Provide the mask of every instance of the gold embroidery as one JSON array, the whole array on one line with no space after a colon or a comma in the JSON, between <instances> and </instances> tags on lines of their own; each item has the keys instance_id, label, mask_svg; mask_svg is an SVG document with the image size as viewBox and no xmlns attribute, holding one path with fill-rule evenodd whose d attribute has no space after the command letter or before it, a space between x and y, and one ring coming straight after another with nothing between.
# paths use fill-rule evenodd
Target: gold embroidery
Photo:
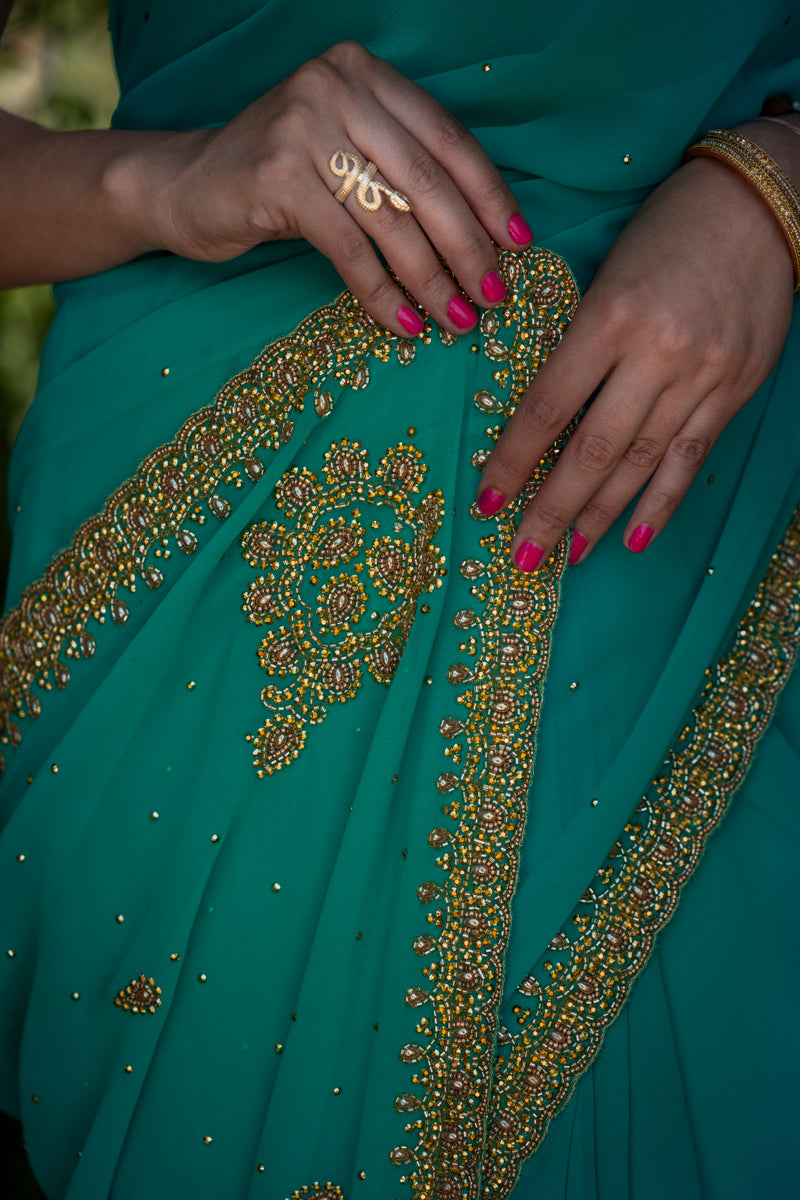
<instances>
[{"instance_id":1,"label":"gold embroidery","mask_svg":"<svg viewBox=\"0 0 800 1200\"><path fill-rule=\"evenodd\" d=\"M123 989L119 991L114 1003L127 1011L140 1014L148 1013L154 1014L157 1008L161 1006L162 989L156 985L154 979L142 974L138 980L134 979Z\"/></svg>"},{"instance_id":2,"label":"gold embroidery","mask_svg":"<svg viewBox=\"0 0 800 1200\"><path fill-rule=\"evenodd\" d=\"M591 1065L607 1029L626 1000L632 982L648 962L657 935L674 913L682 889L698 864L710 833L717 827L750 766L758 742L770 721L780 692L796 660L800 635L800 516L796 513L726 654L710 674L703 695L667 761L664 774L656 779L572 916L572 927L558 933L538 980L530 975L518 990L528 1004L514 1007L521 1030L504 1035L493 1090L481 1195L498 1200L511 1194L523 1162L540 1146L553 1115L568 1101L579 1075Z\"/></svg>"},{"instance_id":3,"label":"gold embroidery","mask_svg":"<svg viewBox=\"0 0 800 1200\"><path fill-rule=\"evenodd\" d=\"M309 726L325 720L328 705L353 698L361 686L363 666L379 684L391 683L413 625L419 596L440 586L446 560L431 541L442 523L444 503L441 491L432 491L416 502L426 469L419 449L403 442L388 450L373 473L362 445L344 438L325 453L324 483L312 470L293 468L277 483L277 503L288 523L261 521L249 528L241 539L245 561L263 571L244 595L243 611L254 625L274 625L263 640L257 656L272 681L262 690L261 698L271 715L252 739L254 763L261 777L289 764L303 750ZM360 551L365 553L367 572L360 561L341 571ZM366 526L379 532L369 540ZM368 605L371 610L369 624L363 621ZM379 533L388 524L392 535ZM330 572L323 584L319 575Z\"/></svg>"},{"instance_id":4,"label":"gold embroidery","mask_svg":"<svg viewBox=\"0 0 800 1200\"><path fill-rule=\"evenodd\" d=\"M285 1200L346 1200L345 1195L339 1187L327 1182L324 1186L316 1182L310 1186L306 1185L295 1191Z\"/></svg>"},{"instance_id":5,"label":"gold embroidery","mask_svg":"<svg viewBox=\"0 0 800 1200\"><path fill-rule=\"evenodd\" d=\"M416 353L416 343L396 338L375 323L347 291L303 320L293 333L269 345L248 369L225 385L212 404L189 417L172 443L158 448L144 460L136 474L113 494L102 512L81 525L69 548L56 556L41 579L30 585L0 626L0 740L17 747L22 739L21 719L41 714L40 692L66 687L76 663L95 654L97 629L110 621L123 626L130 616L127 598L141 582L154 591L163 585L168 564L195 552L200 541L191 524L203 526L209 515L224 521L230 514L233 489L258 481L265 471L263 454L276 451L294 436L294 416L311 403L320 419L332 412L333 399L321 385L335 379L341 387L364 389L370 381L370 361L410 363Z\"/></svg>"},{"instance_id":6,"label":"gold embroidery","mask_svg":"<svg viewBox=\"0 0 800 1200\"><path fill-rule=\"evenodd\" d=\"M472 605L453 614L462 658L449 667L446 678L458 690L453 711L442 719L440 733L454 744L445 751L453 768L441 773L435 784L446 800L443 811L449 825L432 829L428 839L447 882L424 881L417 893L422 904L433 906L427 915L430 932L420 932L412 947L424 962L424 986L410 988L404 999L418 1018L415 1040L401 1047L400 1060L414 1065L413 1087L395 1100L396 1111L412 1116L405 1132L414 1138L389 1150L390 1161L405 1168L416 1200L476 1197L486 1126L512 894L516 883L542 691L567 550L563 541L540 572L525 576L510 565L509 550L520 512L560 452L558 443L540 464L526 493L496 518L486 519L473 507L472 514L477 521L475 554L461 562L461 573L470 586ZM563 261L541 251L531 258L503 257L509 288L508 302L481 317L482 349L492 365L493 390L481 389L473 399L479 411L507 417L567 325L577 303L577 289ZM489 452L479 449L472 461L479 467ZM492 425L485 434L494 441L500 428Z\"/></svg>"}]
</instances>

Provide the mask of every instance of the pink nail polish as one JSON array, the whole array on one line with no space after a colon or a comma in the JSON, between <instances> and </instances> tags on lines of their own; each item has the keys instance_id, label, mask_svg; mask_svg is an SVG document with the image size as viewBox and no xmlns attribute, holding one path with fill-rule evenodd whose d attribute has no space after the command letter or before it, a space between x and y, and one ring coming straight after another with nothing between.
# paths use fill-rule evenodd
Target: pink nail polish
<instances>
[{"instance_id":1,"label":"pink nail polish","mask_svg":"<svg viewBox=\"0 0 800 1200\"><path fill-rule=\"evenodd\" d=\"M418 313L408 306L402 306L398 311L397 316L399 321L408 332L413 336L417 336L423 332L424 324Z\"/></svg>"},{"instance_id":2,"label":"pink nail polish","mask_svg":"<svg viewBox=\"0 0 800 1200\"><path fill-rule=\"evenodd\" d=\"M508 229L510 237L519 245L526 244L532 240L533 236L532 231L523 217L518 213L513 215L508 224Z\"/></svg>"},{"instance_id":3,"label":"pink nail polish","mask_svg":"<svg viewBox=\"0 0 800 1200\"><path fill-rule=\"evenodd\" d=\"M461 329L465 330L470 328L477 322L477 312L460 296L453 296L449 302L447 310L448 317L454 325Z\"/></svg>"},{"instance_id":4,"label":"pink nail polish","mask_svg":"<svg viewBox=\"0 0 800 1200\"><path fill-rule=\"evenodd\" d=\"M488 302L493 303L500 301L506 296L507 292L506 286L497 272L491 271L485 275L481 282L481 288L483 295Z\"/></svg>"},{"instance_id":5,"label":"pink nail polish","mask_svg":"<svg viewBox=\"0 0 800 1200\"><path fill-rule=\"evenodd\" d=\"M588 541L578 530L574 530L572 536L570 549L568 559L568 564L573 565L577 563L586 548Z\"/></svg>"},{"instance_id":6,"label":"pink nail polish","mask_svg":"<svg viewBox=\"0 0 800 1200\"><path fill-rule=\"evenodd\" d=\"M628 546L631 551L638 554L644 551L653 536L653 528L646 524L641 524L635 528L629 539Z\"/></svg>"},{"instance_id":7,"label":"pink nail polish","mask_svg":"<svg viewBox=\"0 0 800 1200\"><path fill-rule=\"evenodd\" d=\"M543 549L531 541L525 541L519 547L516 552L514 558L515 564L522 572L529 573L535 570L543 560L545 553Z\"/></svg>"},{"instance_id":8,"label":"pink nail polish","mask_svg":"<svg viewBox=\"0 0 800 1200\"><path fill-rule=\"evenodd\" d=\"M480 493L477 502L477 507L483 515L490 516L495 515L503 506L505 502L505 497L497 491L489 487L485 487Z\"/></svg>"}]
</instances>

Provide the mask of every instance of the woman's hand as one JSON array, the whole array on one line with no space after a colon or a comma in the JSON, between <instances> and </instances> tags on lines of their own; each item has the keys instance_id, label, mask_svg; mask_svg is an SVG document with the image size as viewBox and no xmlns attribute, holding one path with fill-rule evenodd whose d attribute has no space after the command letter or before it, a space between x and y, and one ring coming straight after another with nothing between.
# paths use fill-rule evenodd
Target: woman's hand
<instances>
[{"instance_id":1,"label":"woman's hand","mask_svg":"<svg viewBox=\"0 0 800 1200\"><path fill-rule=\"evenodd\" d=\"M461 333L475 324L477 315L436 257L445 259L471 301L484 305L498 302L505 293L491 239L511 249L529 244L531 237L509 187L469 131L428 94L356 43L340 43L303 66L219 130L195 132L172 144L172 156L161 157L157 178L148 177L145 186L159 195L153 208L159 245L185 257L214 261L236 256L259 242L303 236L329 257L347 285L375 318L401 336L421 332L423 322L382 265L372 241L417 302L448 330ZM330 158L339 149L379 164L377 179L409 198L413 212L397 211L385 198L377 212L359 206L354 189L342 205L332 197L343 180L332 172ZM136 192L130 163L120 172L119 187Z\"/></svg>"},{"instance_id":2,"label":"woman's hand","mask_svg":"<svg viewBox=\"0 0 800 1200\"><path fill-rule=\"evenodd\" d=\"M478 504L484 513L496 512L524 486L538 460L602 383L602 388L524 515L512 546L514 561L524 571L535 570L574 522L570 563L585 557L640 490L647 483L622 536L629 549L640 553L666 525L722 430L773 370L787 333L792 309L792 264L785 240L774 216L753 188L726 165L700 158L684 165L651 195L614 244L582 302L573 323L519 405L495 447L482 476Z\"/></svg>"}]
</instances>

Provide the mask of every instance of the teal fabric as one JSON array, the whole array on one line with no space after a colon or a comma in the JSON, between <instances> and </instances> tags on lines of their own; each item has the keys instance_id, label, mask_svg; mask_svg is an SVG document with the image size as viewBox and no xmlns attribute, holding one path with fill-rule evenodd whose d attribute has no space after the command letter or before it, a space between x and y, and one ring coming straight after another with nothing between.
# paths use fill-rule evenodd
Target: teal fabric
<instances>
[{"instance_id":1,"label":"teal fabric","mask_svg":"<svg viewBox=\"0 0 800 1200\"><path fill-rule=\"evenodd\" d=\"M13 956L0 958L0 1106L22 1119L33 1168L51 1200L191 1196L281 1199L328 1180L349 1199L411 1196L389 1151L414 1141L393 1101L413 1086L398 1048L421 1037L404 993L423 982L413 940L433 927L415 889L443 876L427 833L446 822L436 778L451 767L438 726L455 706L447 668L465 655L452 617L476 602L457 564L481 554L486 527L469 516L477 478L472 461L492 421L471 400L495 382L479 336L446 347L435 334L409 364L373 362L363 391L332 384L336 404L323 419L307 403L257 483L226 491L231 517L197 527L199 552L161 562L166 582L155 592L138 585L125 626L96 625L97 653L74 667L68 688L42 693L42 710L8 758L0 799L0 930ZM110 7L122 95L114 124L124 128L183 128L220 124L306 59L341 37L356 37L428 89L469 124L510 179L540 244L565 258L583 288L635 206L671 170L694 133L750 117L770 93L798 91L798 25L778 3L677 3L654 10L626 0L507 5L500 16L475 3L405 4L400 18L373 3L137 3ZM592 1067L522 1173L512 1195L612 1200L792 1194L800 1183L790 1132L797 1033L786 1012L798 985L792 887L796 870L799 686L795 675L729 815ZM501 1021L513 1029L517 984L540 964L683 728L712 664L724 653L798 502L797 327L773 375L725 433L668 529L641 559L621 547L624 517L586 562L563 577L508 948ZM57 288L58 312L44 355L39 393L15 448L9 492L14 541L8 608L124 480L257 355L341 290L330 264L302 242L262 247L230 263L208 265L157 255ZM346 439L361 444L373 475L390 447L413 442L427 468L419 495L442 490L442 527L432 536L449 572L420 602L396 676L387 688L365 675L358 693L309 730L304 751L283 770L259 779L246 738L264 721L258 649L268 630L245 620L242 598L260 573L242 558L240 538L257 521L293 523L277 505L276 485L294 466L324 476L326 451ZM163 989L158 1012L137 1016L112 1004L119 990L143 972ZM362 524L376 521L375 537L408 537L386 504L364 503Z\"/></svg>"}]
</instances>

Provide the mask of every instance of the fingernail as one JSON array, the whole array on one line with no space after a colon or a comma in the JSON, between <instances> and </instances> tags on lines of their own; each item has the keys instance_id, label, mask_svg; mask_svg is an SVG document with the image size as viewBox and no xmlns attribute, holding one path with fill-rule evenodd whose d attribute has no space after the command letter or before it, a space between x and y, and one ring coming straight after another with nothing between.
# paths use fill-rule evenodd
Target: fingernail
<instances>
[{"instance_id":1,"label":"fingernail","mask_svg":"<svg viewBox=\"0 0 800 1200\"><path fill-rule=\"evenodd\" d=\"M641 524L635 528L629 539L628 546L631 551L638 554L643 552L649 543L653 535L653 528L646 524Z\"/></svg>"},{"instance_id":2,"label":"fingernail","mask_svg":"<svg viewBox=\"0 0 800 1200\"><path fill-rule=\"evenodd\" d=\"M481 282L481 288L483 295L488 302L493 303L501 300L506 296L507 292L506 286L498 273L494 271L491 271L484 276Z\"/></svg>"},{"instance_id":3,"label":"fingernail","mask_svg":"<svg viewBox=\"0 0 800 1200\"><path fill-rule=\"evenodd\" d=\"M453 296L449 302L447 310L447 314L452 323L461 329L468 329L472 327L477 320L477 312L460 296Z\"/></svg>"},{"instance_id":4,"label":"fingernail","mask_svg":"<svg viewBox=\"0 0 800 1200\"><path fill-rule=\"evenodd\" d=\"M490 516L495 515L503 506L505 502L505 497L497 491L489 487L485 487L480 493L477 502L477 507L483 515Z\"/></svg>"},{"instance_id":5,"label":"fingernail","mask_svg":"<svg viewBox=\"0 0 800 1200\"><path fill-rule=\"evenodd\" d=\"M514 557L515 565L522 571L528 573L536 569L542 561L545 555L544 550L536 544L530 541L525 541L519 547L516 552Z\"/></svg>"},{"instance_id":6,"label":"fingernail","mask_svg":"<svg viewBox=\"0 0 800 1200\"><path fill-rule=\"evenodd\" d=\"M525 244L532 241L533 234L524 217L517 213L513 215L509 222L508 227L509 234L514 241L520 245Z\"/></svg>"},{"instance_id":7,"label":"fingernail","mask_svg":"<svg viewBox=\"0 0 800 1200\"><path fill-rule=\"evenodd\" d=\"M588 544L587 540L578 530L574 530L572 535L571 544L568 560L568 565L573 565L577 563L586 548Z\"/></svg>"},{"instance_id":8,"label":"fingernail","mask_svg":"<svg viewBox=\"0 0 800 1200\"><path fill-rule=\"evenodd\" d=\"M417 336L423 332L424 324L418 313L408 306L402 306L398 311L397 316L399 321L408 332L413 336Z\"/></svg>"}]
</instances>

